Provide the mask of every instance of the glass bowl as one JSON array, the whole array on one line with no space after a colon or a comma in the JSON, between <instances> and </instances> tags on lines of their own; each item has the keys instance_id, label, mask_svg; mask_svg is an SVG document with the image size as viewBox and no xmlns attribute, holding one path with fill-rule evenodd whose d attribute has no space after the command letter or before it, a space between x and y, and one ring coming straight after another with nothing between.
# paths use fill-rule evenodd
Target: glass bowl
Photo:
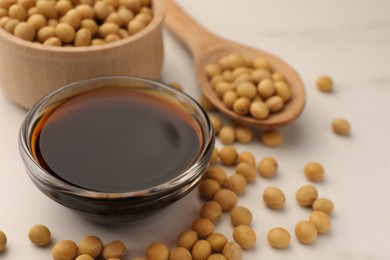
<instances>
[{"instance_id":1,"label":"glass bowl","mask_svg":"<svg viewBox=\"0 0 390 260\"><path fill-rule=\"evenodd\" d=\"M120 223L139 219L165 208L183 197L197 186L210 162L215 140L211 123L206 113L196 101L186 94L160 82L142 78L125 76L109 76L89 79L72 83L52 92L36 103L28 113L21 126L19 138L19 148L21 156L27 170L28 175L34 184L48 197L61 204L80 213L89 219L103 223ZM156 185L139 189L132 188L127 191L100 191L81 187L58 177L45 169L36 159L33 142L34 129L39 125L40 120L68 100L78 95L92 91L108 89L116 88L130 92L141 92L159 102L167 102L184 113L193 121L199 140L199 151L191 164L185 169L177 173L170 179Z\"/></svg>"}]
</instances>

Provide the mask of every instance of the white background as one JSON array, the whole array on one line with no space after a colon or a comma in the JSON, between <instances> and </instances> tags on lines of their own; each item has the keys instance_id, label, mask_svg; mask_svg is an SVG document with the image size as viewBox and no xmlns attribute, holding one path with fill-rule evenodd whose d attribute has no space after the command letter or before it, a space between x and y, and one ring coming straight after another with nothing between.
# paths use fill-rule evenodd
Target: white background
<instances>
[{"instance_id":1,"label":"white background","mask_svg":"<svg viewBox=\"0 0 390 260\"><path fill-rule=\"evenodd\" d=\"M274 156L279 164L278 178L268 180L259 177L239 200L239 204L250 208L254 216L253 227L257 234L258 240L255 248L244 253L244 259L338 259L369 260L390 259L390 187L390 101L390 0L337 0L317 1L305 0L285 1L245 0L241 1L207 0L177 0L186 10L211 31L223 37L266 50L279 56L296 68L305 82L308 99L303 115L293 124L283 129L284 141L280 147L272 149L264 146L257 140L250 145L236 145L239 151L248 150L253 152L258 160L265 156ZM28 241L27 232L32 225L42 223L51 228L54 242L64 239L80 240L83 236L91 234L98 235L106 242L113 239L122 239L129 248L125 260L142 254L148 244L155 241L161 241L172 247L178 234L189 226L198 213L201 204L196 191L163 212L141 222L120 226L107 226L91 223L45 197L32 183L26 175L17 147L18 130L26 112L13 104L1 93L0 96L0 227L8 236L7 250L0 255L0 259L50 259L50 247L37 248ZM308 217L310 211L299 207L295 200L295 192L301 186L308 183L303 174L303 166L310 161L322 162L326 170L325 182L316 185L321 196L332 199L335 204L335 211L332 217L333 225L330 233L319 236L314 245L306 246L297 242L293 233L295 223ZM162 79L167 82L176 81L183 84L186 92L197 98L200 94L196 84L191 56L169 33L165 32L165 61ZM280 186L287 198L286 208L281 211L273 211L266 208L262 201L262 191L269 185ZM277 225L288 229L293 237L290 247L285 250L276 250L267 245L266 232ZM352 128L351 136L346 138L334 135L329 127L334 117L345 117L350 121ZM335 91L330 94L320 93L315 86L315 79L322 74L331 75L335 82ZM224 233L231 239L232 228L226 214L217 225L216 230Z\"/></svg>"}]
</instances>

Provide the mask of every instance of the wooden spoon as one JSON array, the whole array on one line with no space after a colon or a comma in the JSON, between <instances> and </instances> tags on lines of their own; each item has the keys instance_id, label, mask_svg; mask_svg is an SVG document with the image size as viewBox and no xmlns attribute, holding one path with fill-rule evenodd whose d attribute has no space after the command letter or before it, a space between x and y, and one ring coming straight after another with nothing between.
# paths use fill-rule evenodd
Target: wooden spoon
<instances>
[{"instance_id":1,"label":"wooden spoon","mask_svg":"<svg viewBox=\"0 0 390 260\"><path fill-rule=\"evenodd\" d=\"M166 16L165 23L168 28L182 43L188 47L192 54L198 81L202 92L217 109L236 122L246 125L259 128L271 128L284 126L292 122L299 116L303 109L306 97L303 82L295 70L289 65L277 57L267 52L223 39L209 32L195 21L187 14L172 0L165 0ZM255 58L263 57L269 60L274 71L279 72L285 75L292 91L292 99L286 104L284 109L278 113L272 114L267 118L261 120L248 116L239 116L233 111L227 108L218 97L205 75L204 69L207 64L216 63L221 57L233 53L238 53L246 57L254 59Z\"/></svg>"}]
</instances>

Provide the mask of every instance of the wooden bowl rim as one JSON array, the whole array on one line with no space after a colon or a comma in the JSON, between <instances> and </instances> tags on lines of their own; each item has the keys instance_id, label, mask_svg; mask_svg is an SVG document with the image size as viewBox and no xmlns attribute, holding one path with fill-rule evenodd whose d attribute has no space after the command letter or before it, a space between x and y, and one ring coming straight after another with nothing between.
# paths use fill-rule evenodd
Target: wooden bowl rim
<instances>
[{"instance_id":1,"label":"wooden bowl rim","mask_svg":"<svg viewBox=\"0 0 390 260\"><path fill-rule=\"evenodd\" d=\"M80 46L76 47L56 46L47 46L33 42L21 39L0 28L0 38L2 38L8 42L15 45L19 47L31 49L38 51L47 52L58 53L74 53L78 54L88 52L93 52L107 50L129 44L130 43L135 42L152 32L157 28L159 28L163 21L165 16L165 11L163 1L159 0L152 0L153 19L145 28L133 35L124 39L118 41L95 46Z\"/></svg>"}]
</instances>

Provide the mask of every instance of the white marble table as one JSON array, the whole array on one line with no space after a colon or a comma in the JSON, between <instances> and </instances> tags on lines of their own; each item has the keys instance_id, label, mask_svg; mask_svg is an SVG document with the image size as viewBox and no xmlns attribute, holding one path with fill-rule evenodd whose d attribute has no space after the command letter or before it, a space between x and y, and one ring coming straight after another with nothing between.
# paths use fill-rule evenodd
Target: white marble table
<instances>
[{"instance_id":1,"label":"white marble table","mask_svg":"<svg viewBox=\"0 0 390 260\"><path fill-rule=\"evenodd\" d=\"M267 148L257 141L248 146L237 145L238 151L249 150L255 153L257 159L267 156L274 156L279 162L279 174L276 179L266 180L259 177L254 185L249 186L246 194L240 197L239 204L249 207L253 212L254 218L253 227L257 233L258 241L255 249L245 252L244 259L256 260L261 259L324 259L383 260L390 259L390 148L390 0L335 0L321 1L299 0L293 1L225 0L177 0L185 9L213 32L227 38L269 51L280 56L296 68L305 82L308 96L307 106L298 121L282 130L285 140L281 146L275 149ZM128 245L128 253L124 259L130 259L137 255L142 255L145 248L150 242L161 241L173 247L177 233L188 227L198 212L201 204L196 191L158 215L137 223L124 226L103 226L88 222L69 210L53 202L35 188L25 173L17 148L18 130L26 112L17 107L0 94L0 229L8 234L8 249L0 255L0 259L50 259L50 248L35 248L27 238L27 231L33 224L42 223L51 228L54 240L71 239L78 241L86 234L96 234L104 240L121 239ZM333 199L336 208L332 217L333 225L330 233L320 236L313 245L307 246L298 243L293 234L294 226L297 221L307 218L309 211L298 206L294 198L296 189L309 182L303 177L303 166L309 161L320 161L326 168L326 181L317 185L320 195ZM185 91L197 98L200 94L195 81L191 58L188 53L170 34L165 33L166 56L163 73L163 80L180 82L185 85ZM269 185L279 186L285 193L287 198L286 208L280 212L271 211L265 207L262 201L262 190ZM285 226L292 234L291 246L285 250L276 250L267 245L266 232L274 226ZM340 116L350 120L353 132L350 137L344 138L334 135L330 128L330 120ZM329 95L317 91L314 82L320 74L330 74L335 80L335 91ZM231 239L232 228L226 214L215 229L226 234Z\"/></svg>"}]
</instances>

